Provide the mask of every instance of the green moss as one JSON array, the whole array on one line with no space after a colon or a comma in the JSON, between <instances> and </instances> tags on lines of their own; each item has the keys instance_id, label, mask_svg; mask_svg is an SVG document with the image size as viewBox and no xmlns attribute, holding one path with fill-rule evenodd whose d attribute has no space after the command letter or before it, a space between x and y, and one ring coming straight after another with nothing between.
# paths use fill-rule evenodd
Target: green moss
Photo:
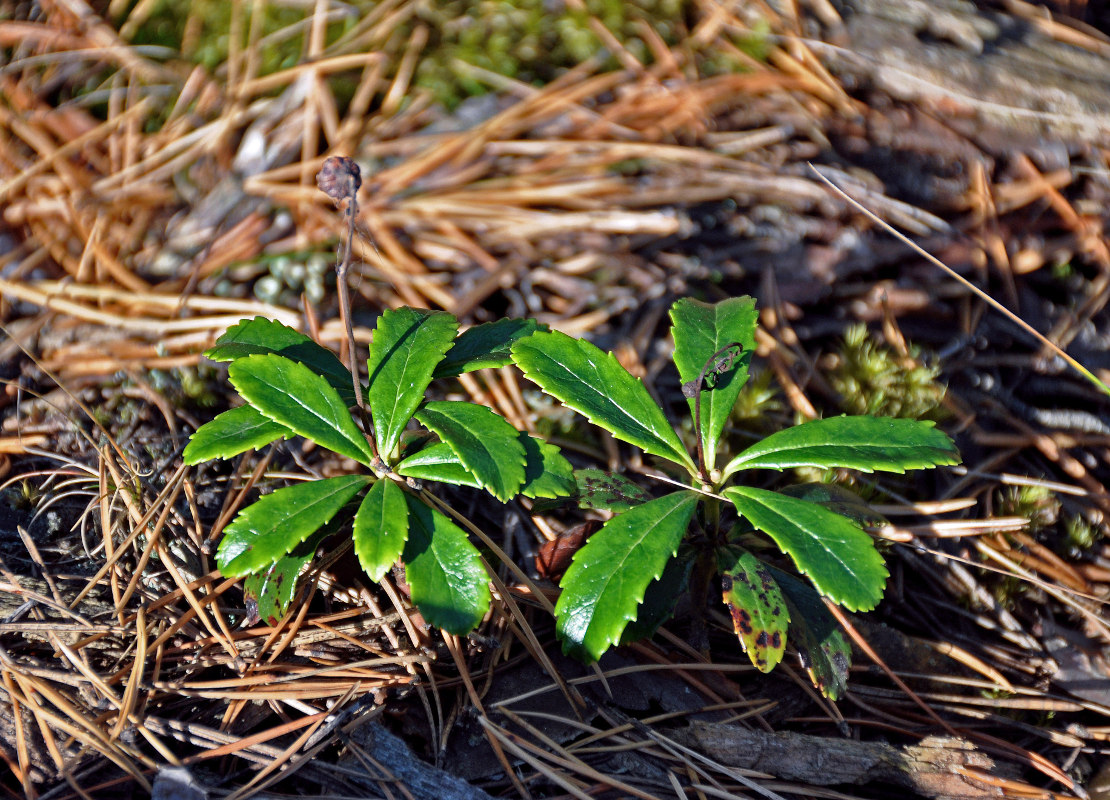
<instances>
[{"instance_id":1,"label":"green moss","mask_svg":"<svg viewBox=\"0 0 1110 800\"><path fill-rule=\"evenodd\" d=\"M945 387L937 381L940 367L921 364L918 360L919 351L913 347L910 351L914 364L909 366L890 348L880 345L871 337L865 325L852 325L846 332L837 361L829 374L829 380L842 398L842 407L848 414L862 414L917 419L936 419L942 416L940 405L944 397Z\"/></svg>"},{"instance_id":2,"label":"green moss","mask_svg":"<svg viewBox=\"0 0 1110 800\"><path fill-rule=\"evenodd\" d=\"M769 370L762 370L757 372L752 371L748 381L741 390L733 410L732 416L734 420L745 422L760 420L768 414L779 412L784 408L773 382L773 373Z\"/></svg>"},{"instance_id":3,"label":"green moss","mask_svg":"<svg viewBox=\"0 0 1110 800\"><path fill-rule=\"evenodd\" d=\"M999 503L999 513L1004 516L1020 516L1029 520L1028 533L1035 534L1055 524L1060 510L1060 504L1055 495L1048 489L1040 486L1022 486L1009 488L1003 491Z\"/></svg>"},{"instance_id":4,"label":"green moss","mask_svg":"<svg viewBox=\"0 0 1110 800\"><path fill-rule=\"evenodd\" d=\"M176 0L161 0L154 10L138 28L130 43L158 45L181 51L190 19L199 27L189 39L194 45L189 51L180 53L183 57L212 71L225 62L228 55L232 4L223 0L194 0L190 3L183 3ZM262 48L260 55L260 74L267 74L295 66L301 60L304 36L296 35ZM313 10L266 4L261 35L266 36L305 19ZM333 41L352 24L352 20L344 24L329 26L327 41ZM246 46L252 7L248 4L243 21L243 39L242 46Z\"/></svg>"},{"instance_id":5,"label":"green moss","mask_svg":"<svg viewBox=\"0 0 1110 800\"><path fill-rule=\"evenodd\" d=\"M1088 522L1080 516L1068 516L1065 521L1065 556L1073 558L1081 557L1089 553L1102 537L1103 531L1098 527Z\"/></svg>"},{"instance_id":6,"label":"green moss","mask_svg":"<svg viewBox=\"0 0 1110 800\"><path fill-rule=\"evenodd\" d=\"M457 0L421 5L420 16L433 33L417 71L417 84L434 92L439 101L452 108L465 97L485 93L489 87L457 69L456 60L530 83L541 84L556 78L559 73L598 54L603 46L589 26L590 14L598 18L641 62L649 62L649 49L638 33L639 20L648 22L669 44L677 43L683 32L688 0L586 0L588 14L542 0ZM619 64L611 56L606 66L615 67Z\"/></svg>"}]
</instances>

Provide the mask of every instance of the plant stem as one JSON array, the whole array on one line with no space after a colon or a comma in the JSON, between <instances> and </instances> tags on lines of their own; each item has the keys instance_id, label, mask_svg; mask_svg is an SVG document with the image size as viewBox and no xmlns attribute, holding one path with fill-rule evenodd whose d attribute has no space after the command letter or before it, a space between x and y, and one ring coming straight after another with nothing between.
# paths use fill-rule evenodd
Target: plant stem
<instances>
[{"instance_id":1,"label":"plant stem","mask_svg":"<svg viewBox=\"0 0 1110 800\"><path fill-rule=\"evenodd\" d=\"M356 358L355 342L350 307L350 298L347 277L351 261L356 217L358 206L356 192L352 184L352 190L349 195L348 216L348 231L342 260L337 270L337 285L340 316L346 331L349 369L352 375L354 394L364 427L364 432L375 458L379 457L374 438L371 420L364 403Z\"/></svg>"},{"instance_id":2,"label":"plant stem","mask_svg":"<svg viewBox=\"0 0 1110 800\"><path fill-rule=\"evenodd\" d=\"M690 579L692 614L690 637L690 644L708 657L709 650L708 626L706 604L711 582L717 571L716 556L717 543L720 537L720 521L721 505L719 500L708 498L704 506L704 537Z\"/></svg>"},{"instance_id":3,"label":"plant stem","mask_svg":"<svg viewBox=\"0 0 1110 800\"><path fill-rule=\"evenodd\" d=\"M691 623L689 638L691 646L707 657L709 653L709 641L706 603L711 580L716 570L714 549L707 545L698 555L693 568L690 579Z\"/></svg>"}]
</instances>

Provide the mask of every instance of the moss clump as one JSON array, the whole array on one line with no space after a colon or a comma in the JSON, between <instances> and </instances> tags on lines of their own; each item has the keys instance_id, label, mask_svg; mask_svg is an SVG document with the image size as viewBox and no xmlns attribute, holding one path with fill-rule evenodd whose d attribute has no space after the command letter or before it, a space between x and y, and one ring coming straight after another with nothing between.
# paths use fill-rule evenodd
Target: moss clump
<instances>
[{"instance_id":1,"label":"moss clump","mask_svg":"<svg viewBox=\"0 0 1110 800\"><path fill-rule=\"evenodd\" d=\"M878 344L870 335L864 324L850 326L846 332L839 353L829 373L830 382L842 398L842 406L847 413L918 419L936 419L942 416L940 406L946 390L938 381L939 367L922 364L918 359L919 350L911 347L909 358L903 358L889 348Z\"/></svg>"},{"instance_id":2,"label":"moss clump","mask_svg":"<svg viewBox=\"0 0 1110 800\"><path fill-rule=\"evenodd\" d=\"M1022 486L1008 488L1002 492L999 503L999 513L1004 516L1019 516L1029 520L1028 533L1037 534L1055 525L1060 515L1061 504L1054 494L1047 488L1040 486Z\"/></svg>"},{"instance_id":3,"label":"moss clump","mask_svg":"<svg viewBox=\"0 0 1110 800\"><path fill-rule=\"evenodd\" d=\"M451 108L467 96L483 94L489 87L458 70L456 60L530 83L540 84L550 81L561 72L598 54L603 46L590 27L590 16L597 17L640 62L650 62L649 49L640 36L639 25L646 21L668 44L676 44L684 31L684 17L688 0L584 0L588 13L567 8L558 0L458 0L421 5L420 18L431 27L432 35L417 73L418 84L433 91L438 100Z\"/></svg>"},{"instance_id":4,"label":"moss clump","mask_svg":"<svg viewBox=\"0 0 1110 800\"><path fill-rule=\"evenodd\" d=\"M161 0L145 20L139 25L131 39L132 44L158 45L178 51L183 57L212 71L224 63L228 55L232 4L224 0L194 0L190 4L174 0ZM303 36L296 35L262 48L260 56L260 75L294 67L302 57ZM266 36L303 20L312 9L265 4L261 35ZM246 46L252 7L249 3L244 13L242 46ZM328 41L335 41L346 25L330 25L328 32Z\"/></svg>"}]
</instances>

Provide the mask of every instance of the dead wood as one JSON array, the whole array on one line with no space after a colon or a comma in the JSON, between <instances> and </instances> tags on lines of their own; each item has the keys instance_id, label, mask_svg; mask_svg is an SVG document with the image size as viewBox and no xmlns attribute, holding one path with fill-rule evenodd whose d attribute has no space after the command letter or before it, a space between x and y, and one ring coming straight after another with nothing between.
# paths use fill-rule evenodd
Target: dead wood
<instances>
[{"instance_id":1,"label":"dead wood","mask_svg":"<svg viewBox=\"0 0 1110 800\"><path fill-rule=\"evenodd\" d=\"M763 772L785 780L794 780L816 785L891 783L904 787L927 797L972 800L1002 796L999 788L971 777L977 772L992 773L996 763L965 740L937 736L927 737L918 745L900 747L879 743L840 739L794 733L770 733L743 729L733 725L694 721L688 729L674 732L672 738L726 765Z\"/></svg>"}]
</instances>

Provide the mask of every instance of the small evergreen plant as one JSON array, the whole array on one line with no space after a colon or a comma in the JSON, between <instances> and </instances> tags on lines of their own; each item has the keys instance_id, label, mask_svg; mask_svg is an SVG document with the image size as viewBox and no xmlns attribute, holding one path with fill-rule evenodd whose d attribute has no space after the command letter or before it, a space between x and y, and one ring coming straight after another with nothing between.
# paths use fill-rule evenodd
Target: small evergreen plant
<instances>
[{"instance_id":1,"label":"small evergreen plant","mask_svg":"<svg viewBox=\"0 0 1110 800\"><path fill-rule=\"evenodd\" d=\"M954 443L931 422L866 416L842 416L808 422L777 432L728 459L722 451L724 429L748 372L757 321L754 300L745 296L712 304L680 299L671 310L674 357L693 420L697 451L692 454L640 381L594 345L558 332L536 332L512 345L513 361L548 394L619 438L676 467L689 487L654 498L623 477L592 471L578 472L580 505L617 512L577 553L561 581L562 592L556 606L557 628L565 653L596 660L613 645L647 636L672 614L680 593L689 587L695 622L691 637L703 647L707 642L702 606L715 574L740 643L757 669L767 673L781 661L789 635L815 685L834 699L844 689L851 651L822 598L858 612L873 609L882 597L888 573L872 539L860 526L868 509L850 493L819 485L773 491L734 479L745 471L805 467L898 471L959 463ZM768 562L772 542L808 580L808 584Z\"/></svg>"},{"instance_id":2,"label":"small evergreen plant","mask_svg":"<svg viewBox=\"0 0 1110 800\"><path fill-rule=\"evenodd\" d=\"M233 325L205 355L216 361L229 362L229 379L246 403L221 414L195 431L183 455L187 465L228 457L298 434L363 466L365 472L304 482L275 491L242 510L227 527L217 551L217 567L228 577L246 577L245 591L263 618L282 616L294 598L298 578L324 540L348 524L358 561L372 580L380 580L397 561L402 562L413 602L428 622L456 635L473 630L490 607L488 576L478 551L444 505L423 486L428 481L486 489L504 503L514 496L553 498L574 491L572 468L556 447L519 431L489 408L468 402L425 400L431 380L511 363L509 346L538 329L534 321L505 319L459 331L456 318L448 313L405 308L384 312L378 319L369 352L367 385L356 378L347 279L360 179L358 168L349 158L331 158L318 175L319 187L338 202L348 202L348 238L338 273L339 304L347 334L351 364L349 369L329 350L292 328L260 317ZM414 418L424 431L404 435Z\"/></svg>"}]
</instances>

